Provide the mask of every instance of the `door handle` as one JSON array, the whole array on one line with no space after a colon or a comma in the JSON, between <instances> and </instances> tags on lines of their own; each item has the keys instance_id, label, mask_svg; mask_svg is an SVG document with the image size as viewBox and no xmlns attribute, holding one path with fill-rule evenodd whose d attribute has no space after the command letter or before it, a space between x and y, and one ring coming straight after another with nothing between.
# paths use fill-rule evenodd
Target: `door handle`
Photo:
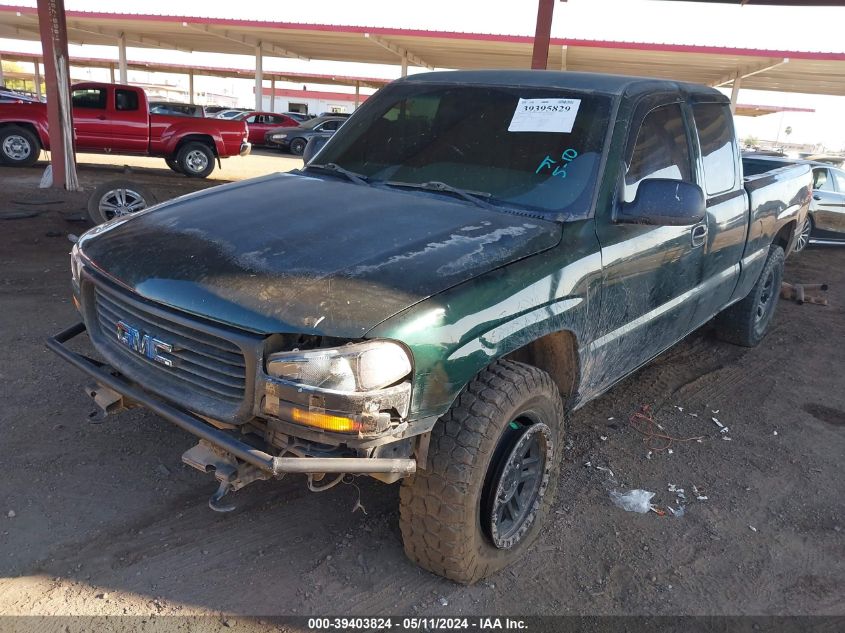
<instances>
[{"instance_id":1,"label":"door handle","mask_svg":"<svg viewBox=\"0 0 845 633\"><path fill-rule=\"evenodd\" d=\"M105 120L108 118L104 115L98 115L96 118L99 120Z\"/></svg>"},{"instance_id":2,"label":"door handle","mask_svg":"<svg viewBox=\"0 0 845 633\"><path fill-rule=\"evenodd\" d=\"M693 248L701 247L705 242L707 237L708 231L707 225L696 225L691 231L691 243Z\"/></svg>"},{"instance_id":3,"label":"door handle","mask_svg":"<svg viewBox=\"0 0 845 633\"><path fill-rule=\"evenodd\" d=\"M821 200L821 196L817 194L815 194L814 196L813 194L813 199L817 201L819 201Z\"/></svg>"}]
</instances>

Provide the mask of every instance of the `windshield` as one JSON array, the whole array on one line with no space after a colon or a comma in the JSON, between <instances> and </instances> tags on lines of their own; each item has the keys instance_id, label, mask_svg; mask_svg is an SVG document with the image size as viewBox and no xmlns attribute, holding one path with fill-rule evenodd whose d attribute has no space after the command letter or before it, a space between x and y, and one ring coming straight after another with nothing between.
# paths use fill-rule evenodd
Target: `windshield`
<instances>
[{"instance_id":1,"label":"windshield","mask_svg":"<svg viewBox=\"0 0 845 633\"><path fill-rule=\"evenodd\" d=\"M440 182L469 191L489 194L489 203L513 206L546 214L568 217L585 216L589 210L609 119L610 98L558 89L527 87L467 86L406 83L385 88L367 102L319 154L319 163L332 163L366 178L371 182L414 184Z\"/></svg>"}]
</instances>

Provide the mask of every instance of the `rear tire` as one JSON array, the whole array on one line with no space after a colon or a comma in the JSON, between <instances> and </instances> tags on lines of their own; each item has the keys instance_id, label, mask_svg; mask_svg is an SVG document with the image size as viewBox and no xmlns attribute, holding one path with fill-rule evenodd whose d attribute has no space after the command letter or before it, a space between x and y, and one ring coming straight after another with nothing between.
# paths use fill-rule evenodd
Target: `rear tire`
<instances>
[{"instance_id":1,"label":"rear tire","mask_svg":"<svg viewBox=\"0 0 845 633\"><path fill-rule=\"evenodd\" d=\"M778 302L782 282L785 258L783 249L779 246L772 246L760 276L752 289L744 299L723 311L716 317L716 330L719 337L728 342L745 347L754 347L760 343L768 331Z\"/></svg>"},{"instance_id":2,"label":"rear tire","mask_svg":"<svg viewBox=\"0 0 845 633\"><path fill-rule=\"evenodd\" d=\"M432 430L427 466L403 481L400 493L400 525L406 554L413 561L429 571L461 583L475 583L518 559L537 537L553 500L557 482L565 420L564 406L558 388L547 373L528 365L511 361L497 361L473 380Z\"/></svg>"},{"instance_id":3,"label":"rear tire","mask_svg":"<svg viewBox=\"0 0 845 633\"><path fill-rule=\"evenodd\" d=\"M36 135L26 128L15 125L9 125L0 129L0 162L9 166L24 167L29 167L35 164L40 156L41 146L40 142Z\"/></svg>"},{"instance_id":4,"label":"rear tire","mask_svg":"<svg viewBox=\"0 0 845 633\"><path fill-rule=\"evenodd\" d=\"M301 138L296 138L290 142L289 148L291 153L298 156L302 156L304 152L308 142Z\"/></svg>"},{"instance_id":5,"label":"rear tire","mask_svg":"<svg viewBox=\"0 0 845 633\"><path fill-rule=\"evenodd\" d=\"M184 173L179 165L178 160L174 157L166 157L165 161L168 167L177 174L184 175Z\"/></svg>"},{"instance_id":6,"label":"rear tire","mask_svg":"<svg viewBox=\"0 0 845 633\"><path fill-rule=\"evenodd\" d=\"M182 173L191 178L205 178L213 172L215 164L215 156L213 151L208 145L198 142L188 142L180 148L177 154L176 161Z\"/></svg>"}]
</instances>

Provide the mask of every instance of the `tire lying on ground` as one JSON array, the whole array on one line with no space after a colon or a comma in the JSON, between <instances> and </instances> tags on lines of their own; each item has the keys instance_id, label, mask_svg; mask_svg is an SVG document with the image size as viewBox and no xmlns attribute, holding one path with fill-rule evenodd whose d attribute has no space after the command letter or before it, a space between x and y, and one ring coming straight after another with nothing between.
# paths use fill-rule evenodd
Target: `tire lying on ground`
<instances>
[{"instance_id":1,"label":"tire lying on ground","mask_svg":"<svg viewBox=\"0 0 845 633\"><path fill-rule=\"evenodd\" d=\"M197 141L185 143L179 150L176 157L176 162L181 172L188 177L197 178L205 178L213 172L216 158L213 150L207 145Z\"/></svg>"},{"instance_id":2,"label":"tire lying on ground","mask_svg":"<svg viewBox=\"0 0 845 633\"><path fill-rule=\"evenodd\" d=\"M432 432L426 467L403 481L400 493L400 524L405 551L408 557L423 568L461 583L477 582L518 559L537 537L554 497L562 449L565 415L563 402L557 386L547 373L528 365L511 361L497 361L476 377L463 391L447 414L438 421Z\"/></svg>"},{"instance_id":3,"label":"tire lying on ground","mask_svg":"<svg viewBox=\"0 0 845 633\"><path fill-rule=\"evenodd\" d=\"M113 180L102 184L96 188L89 198L87 210L90 221L96 225L101 224L114 218L133 214L157 203L157 199L150 189L142 185L125 180Z\"/></svg>"},{"instance_id":4,"label":"tire lying on ground","mask_svg":"<svg viewBox=\"0 0 845 633\"><path fill-rule=\"evenodd\" d=\"M31 130L15 125L8 125L0 128L0 162L6 165L13 166L28 167L34 165L39 158L41 147L38 137Z\"/></svg>"},{"instance_id":5,"label":"tire lying on ground","mask_svg":"<svg viewBox=\"0 0 845 633\"><path fill-rule=\"evenodd\" d=\"M779 298L783 275L785 258L783 249L779 246L772 246L759 278L752 289L746 297L720 313L716 318L716 331L719 337L728 342L745 347L753 347L760 343L769 329Z\"/></svg>"}]
</instances>

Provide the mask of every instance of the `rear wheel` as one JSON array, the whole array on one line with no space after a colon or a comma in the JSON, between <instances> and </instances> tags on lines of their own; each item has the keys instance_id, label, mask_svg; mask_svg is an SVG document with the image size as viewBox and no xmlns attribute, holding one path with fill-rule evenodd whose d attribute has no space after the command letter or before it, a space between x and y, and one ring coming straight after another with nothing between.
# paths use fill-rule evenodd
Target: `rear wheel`
<instances>
[{"instance_id":1,"label":"rear wheel","mask_svg":"<svg viewBox=\"0 0 845 633\"><path fill-rule=\"evenodd\" d=\"M303 155L307 143L304 139L300 138L296 138L290 142L290 150L292 154L299 156Z\"/></svg>"},{"instance_id":2,"label":"rear wheel","mask_svg":"<svg viewBox=\"0 0 845 633\"><path fill-rule=\"evenodd\" d=\"M96 225L101 224L115 218L133 214L157 203L157 199L151 191L140 185L122 180L116 180L104 183L95 189L89 199L88 206L88 216L92 223Z\"/></svg>"},{"instance_id":3,"label":"rear wheel","mask_svg":"<svg viewBox=\"0 0 845 633\"><path fill-rule=\"evenodd\" d=\"M0 131L0 157L3 163L12 166L28 167L33 165L37 162L41 148L40 143L36 135L28 129L14 125L4 127Z\"/></svg>"},{"instance_id":4,"label":"rear wheel","mask_svg":"<svg viewBox=\"0 0 845 633\"><path fill-rule=\"evenodd\" d=\"M499 361L489 367L470 383L448 412L433 428L426 467L403 482L400 497L400 523L405 551L409 558L427 570L462 583L474 583L517 560L537 537L554 496L557 481L564 427L564 406L557 387L547 373L533 367L512 361Z\"/></svg>"},{"instance_id":5,"label":"rear wheel","mask_svg":"<svg viewBox=\"0 0 845 633\"><path fill-rule=\"evenodd\" d=\"M172 157L166 157L165 160L168 167L173 171L179 174L184 175L184 174L176 158Z\"/></svg>"},{"instance_id":6,"label":"rear wheel","mask_svg":"<svg viewBox=\"0 0 845 633\"><path fill-rule=\"evenodd\" d=\"M779 246L774 246L770 249L768 257L759 278L749 294L742 300L720 313L716 319L717 334L723 339L734 344L749 347L753 347L760 343L769 329L777 305L782 282L785 257L783 249Z\"/></svg>"},{"instance_id":7,"label":"rear wheel","mask_svg":"<svg viewBox=\"0 0 845 633\"><path fill-rule=\"evenodd\" d=\"M213 172L214 168L215 155L211 148L206 144L198 142L188 142L180 148L177 154L176 161L182 173L189 177L196 178L205 178Z\"/></svg>"},{"instance_id":8,"label":"rear wheel","mask_svg":"<svg viewBox=\"0 0 845 633\"><path fill-rule=\"evenodd\" d=\"M807 247L813 227L812 220L808 214L802 227L800 232L796 238L793 250L794 253L798 253L802 251Z\"/></svg>"}]
</instances>

